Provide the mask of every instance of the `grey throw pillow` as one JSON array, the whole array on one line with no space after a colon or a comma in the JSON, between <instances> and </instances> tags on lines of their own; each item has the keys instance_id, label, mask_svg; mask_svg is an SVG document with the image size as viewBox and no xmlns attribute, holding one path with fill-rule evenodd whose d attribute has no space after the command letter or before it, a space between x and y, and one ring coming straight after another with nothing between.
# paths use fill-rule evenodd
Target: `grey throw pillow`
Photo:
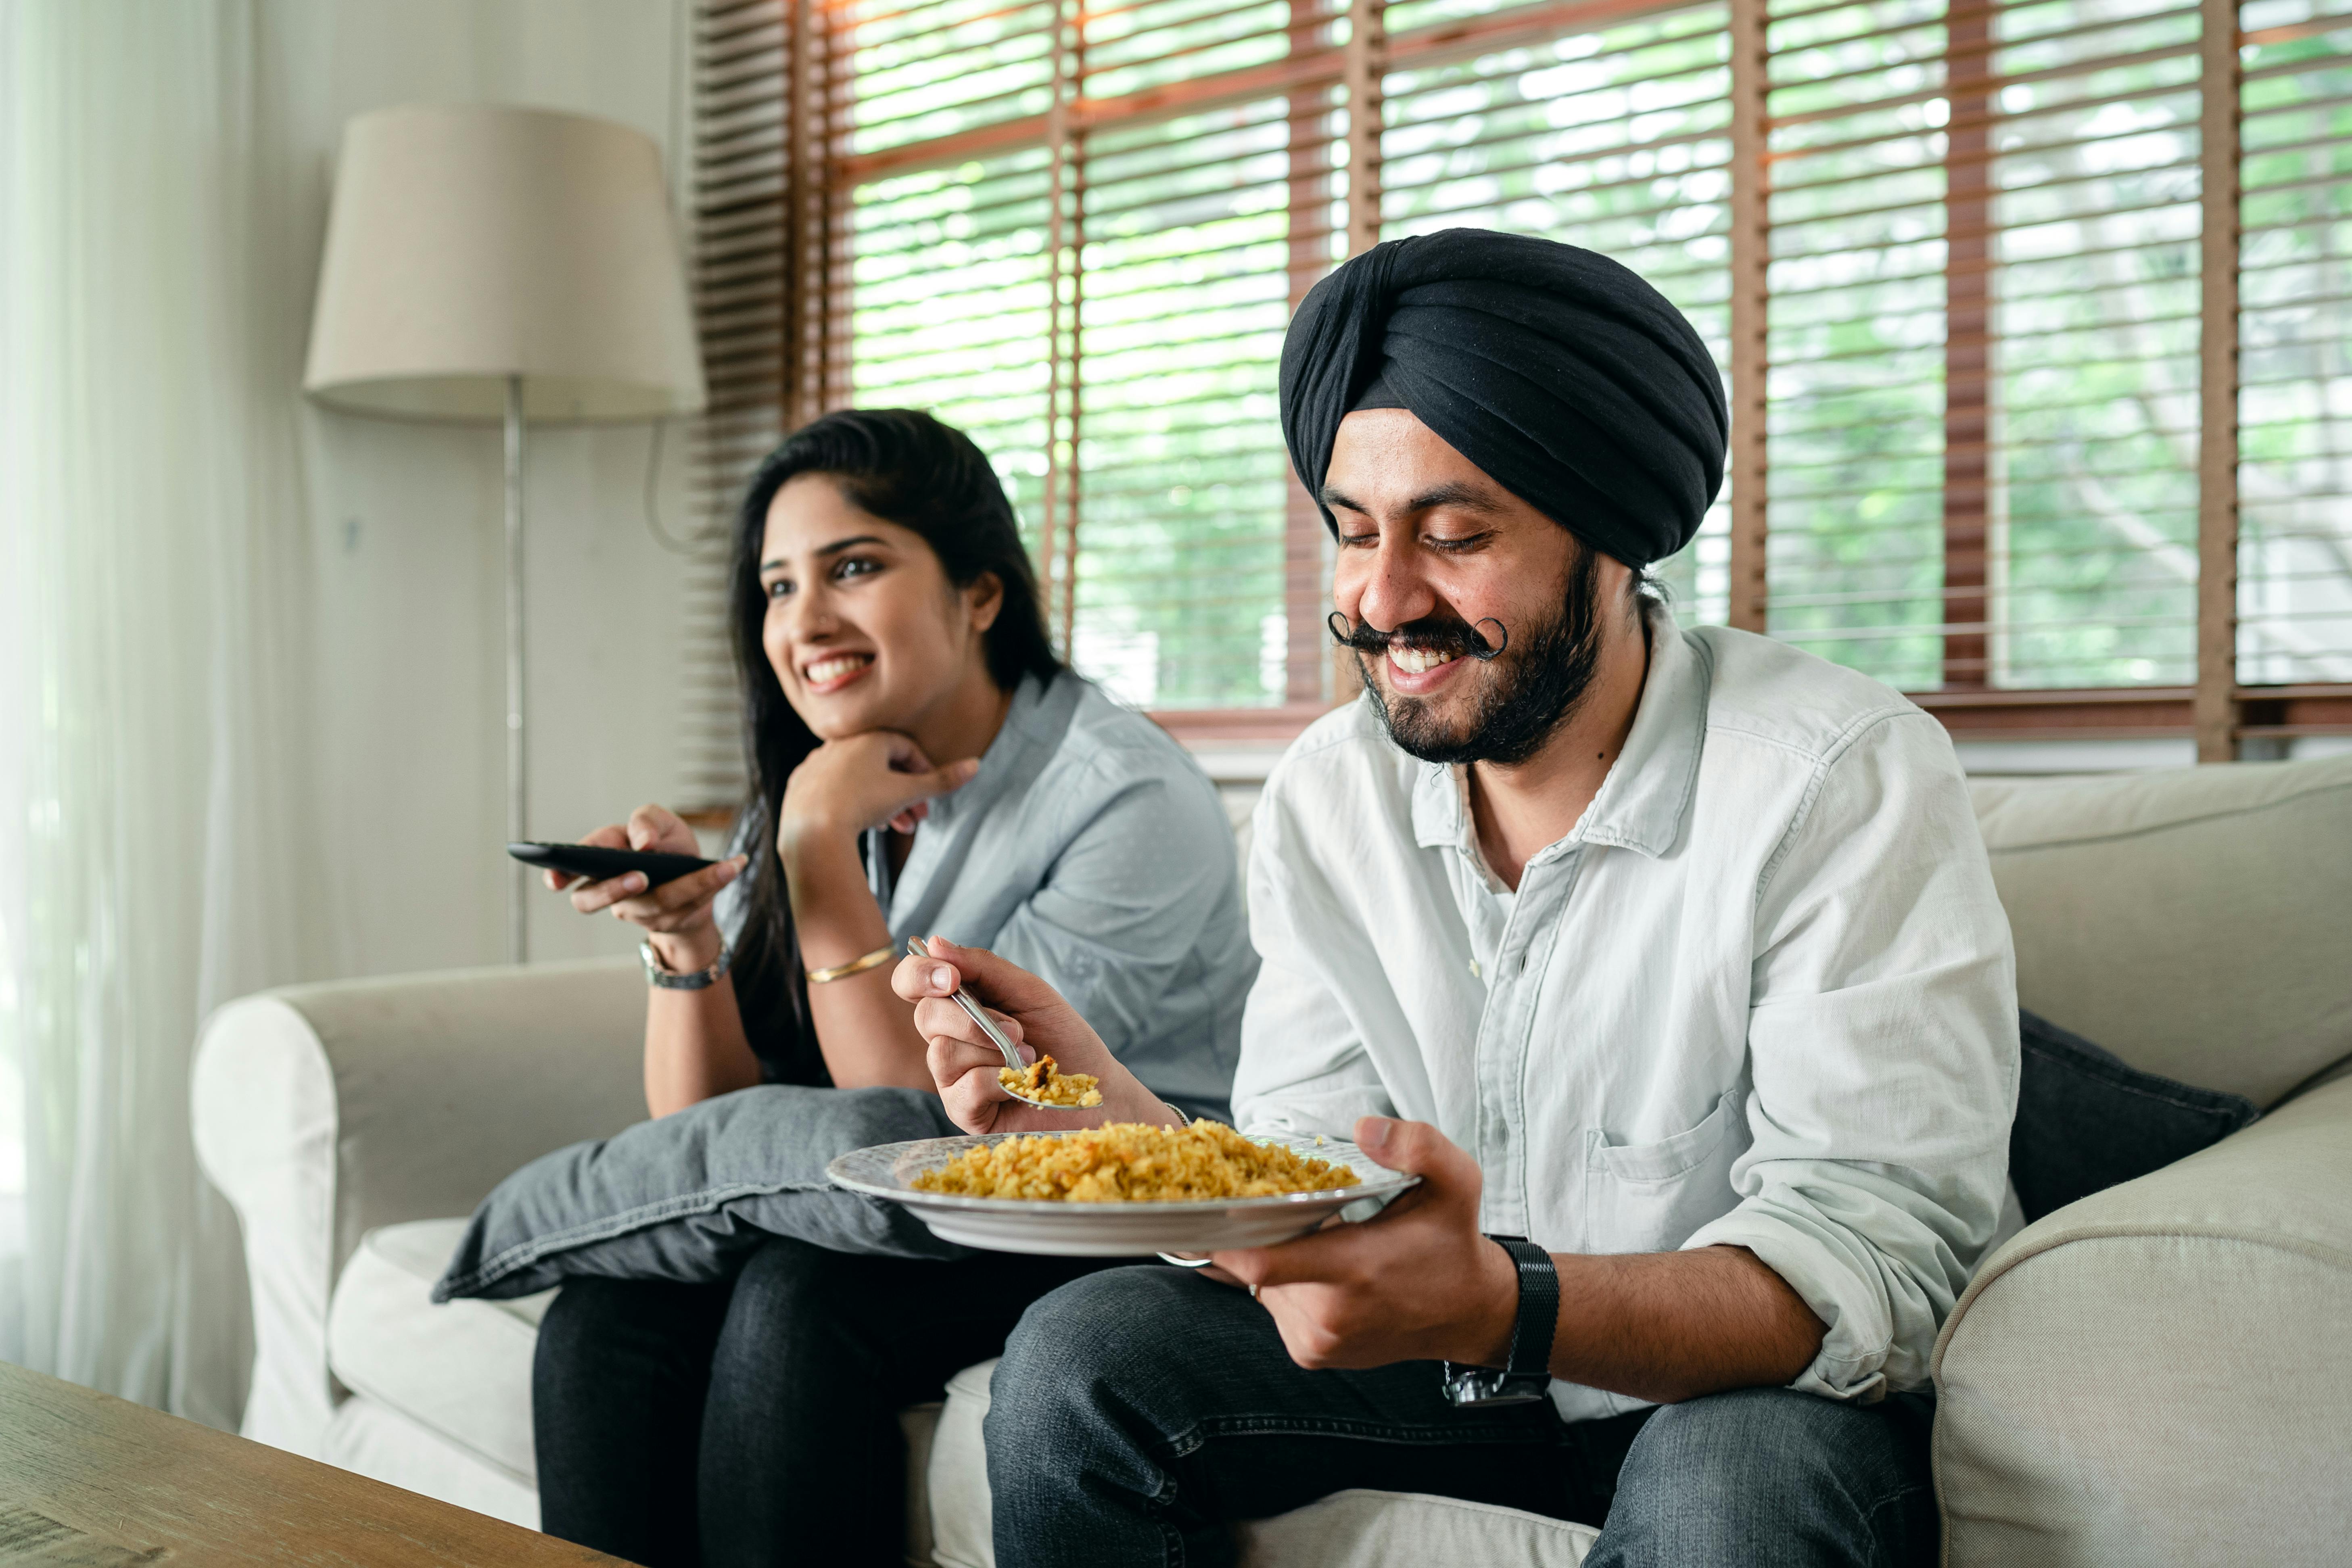
<instances>
[{"instance_id":1,"label":"grey throw pillow","mask_svg":"<svg viewBox=\"0 0 2352 1568\"><path fill-rule=\"evenodd\" d=\"M907 1088L839 1089L768 1084L736 1091L631 1127L613 1138L579 1143L541 1157L507 1178L480 1204L432 1297L437 1302L463 1297L511 1299L581 1276L698 1283L731 1278L749 1253L772 1236L791 1236L840 1251L935 1258L968 1256L968 1249L940 1242L904 1207L832 1188L824 1169L834 1156L868 1145L956 1134L937 1095Z\"/></svg>"},{"instance_id":2,"label":"grey throw pillow","mask_svg":"<svg viewBox=\"0 0 2352 1568\"><path fill-rule=\"evenodd\" d=\"M2018 1110L2011 1142L2011 1175L2028 1222L2100 1190L2153 1173L2232 1133L2257 1119L2257 1107L2242 1096L2184 1085L2135 1068L2091 1042L2029 1012L2021 1012L2021 1068Z\"/></svg>"}]
</instances>

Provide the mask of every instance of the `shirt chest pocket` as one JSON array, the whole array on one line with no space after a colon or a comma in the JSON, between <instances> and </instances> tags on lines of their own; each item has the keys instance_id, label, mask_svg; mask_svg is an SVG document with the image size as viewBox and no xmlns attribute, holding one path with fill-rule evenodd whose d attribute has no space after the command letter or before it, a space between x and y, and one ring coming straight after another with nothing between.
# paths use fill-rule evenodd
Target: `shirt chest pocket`
<instances>
[{"instance_id":1,"label":"shirt chest pocket","mask_svg":"<svg viewBox=\"0 0 2352 1568\"><path fill-rule=\"evenodd\" d=\"M1586 1237L1589 1249L1597 1253L1673 1251L1704 1225L1727 1212L1738 1201L1729 1178L1730 1165L1748 1143L1740 1114L1745 1098L1736 1089L1722 1094L1707 1115L1693 1127L1656 1142L1628 1144L1613 1142L1604 1129L1586 1130Z\"/></svg>"}]
</instances>

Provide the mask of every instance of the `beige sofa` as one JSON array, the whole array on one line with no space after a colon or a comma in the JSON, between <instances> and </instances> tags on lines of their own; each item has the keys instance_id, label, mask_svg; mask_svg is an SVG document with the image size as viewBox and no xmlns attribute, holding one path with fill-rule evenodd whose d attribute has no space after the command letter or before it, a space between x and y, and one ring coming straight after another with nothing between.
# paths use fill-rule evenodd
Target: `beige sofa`
<instances>
[{"instance_id":1,"label":"beige sofa","mask_svg":"<svg viewBox=\"0 0 2352 1568\"><path fill-rule=\"evenodd\" d=\"M1938 1344L1935 1460L1950 1564L2341 1563L2352 1524L2352 758L2061 781L1976 783L1977 805L2016 933L2023 1004L2156 1072L2248 1095L2270 1113L2214 1149L2042 1218L1988 1258ZM241 1214L251 1274L257 1354L247 1435L526 1524L536 1524L529 1397L531 1344L545 1300L430 1307L425 1296L467 1212L498 1179L531 1156L640 1118L641 984L631 964L593 963L298 987L236 1002L210 1021L197 1068L194 1115L202 1162ZM1438 1563L1569 1564L1582 1559L1591 1530L1478 1505L1359 1491L1247 1531L1248 1562L1318 1568ZM909 1411L910 1562L971 1568L992 1563L981 1436L989 1366L959 1374L944 1405Z\"/></svg>"}]
</instances>

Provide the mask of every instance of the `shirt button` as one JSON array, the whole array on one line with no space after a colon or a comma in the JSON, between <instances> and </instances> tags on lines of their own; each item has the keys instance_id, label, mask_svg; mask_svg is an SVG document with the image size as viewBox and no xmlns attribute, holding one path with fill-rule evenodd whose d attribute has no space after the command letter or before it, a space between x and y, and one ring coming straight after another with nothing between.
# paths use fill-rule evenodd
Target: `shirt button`
<instances>
[{"instance_id":1,"label":"shirt button","mask_svg":"<svg viewBox=\"0 0 2352 1568\"><path fill-rule=\"evenodd\" d=\"M1479 962L1474 958L1468 962L1468 969L1474 977L1482 977L1482 970Z\"/></svg>"}]
</instances>

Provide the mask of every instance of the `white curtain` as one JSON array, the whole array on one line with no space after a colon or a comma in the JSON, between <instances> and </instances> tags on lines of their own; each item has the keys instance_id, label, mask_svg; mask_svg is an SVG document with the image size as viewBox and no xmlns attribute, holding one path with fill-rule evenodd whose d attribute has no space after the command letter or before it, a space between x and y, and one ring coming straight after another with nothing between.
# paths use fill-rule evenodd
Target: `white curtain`
<instances>
[{"instance_id":1,"label":"white curtain","mask_svg":"<svg viewBox=\"0 0 2352 1568\"><path fill-rule=\"evenodd\" d=\"M287 171L272 167L253 0L0 0L0 1354L79 1382L234 1428L250 1363L244 1281L233 1215L196 1172L189 1137L188 1076L197 1026L209 1007L238 994L317 972L316 843L306 771L308 562L296 418L306 278L293 270L316 237L287 234Z\"/></svg>"}]
</instances>

